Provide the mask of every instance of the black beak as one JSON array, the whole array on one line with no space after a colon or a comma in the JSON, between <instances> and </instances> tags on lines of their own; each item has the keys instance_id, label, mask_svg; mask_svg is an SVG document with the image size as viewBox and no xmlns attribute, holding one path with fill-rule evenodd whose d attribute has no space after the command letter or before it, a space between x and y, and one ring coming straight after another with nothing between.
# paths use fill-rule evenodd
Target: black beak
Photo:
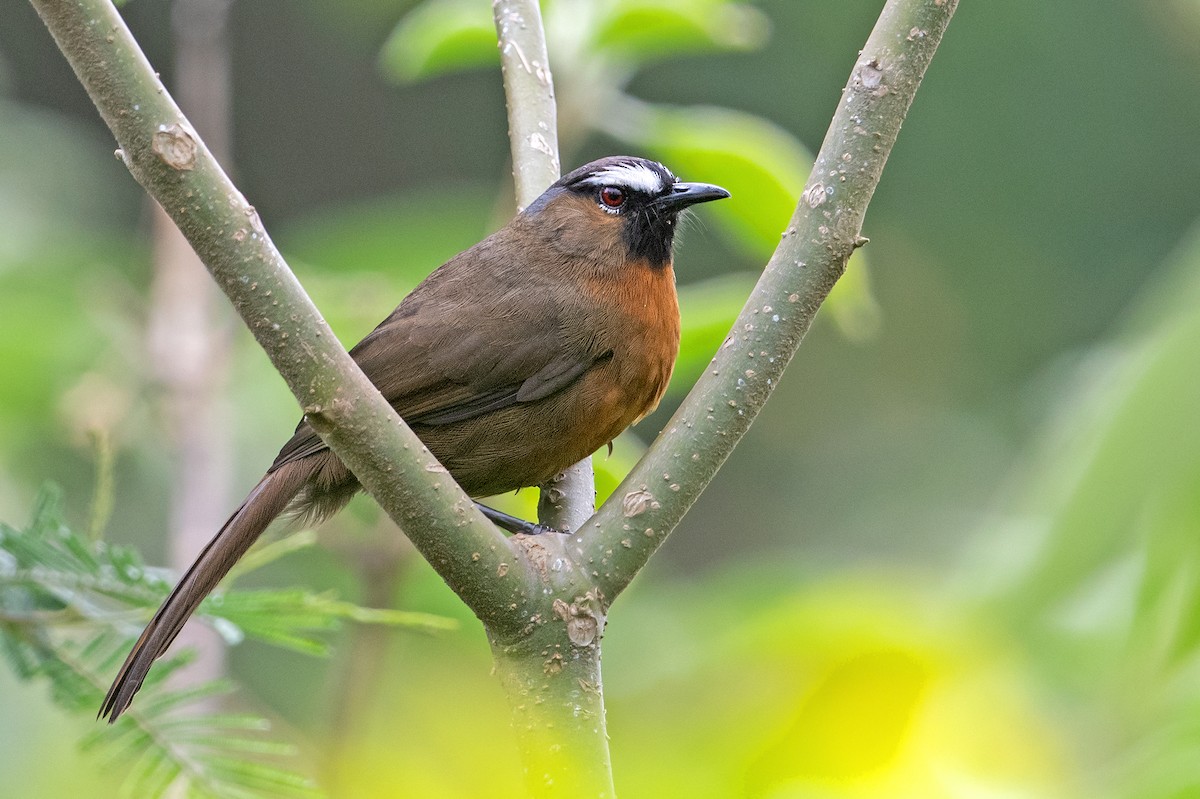
<instances>
[{"instance_id":1,"label":"black beak","mask_svg":"<svg viewBox=\"0 0 1200 799\"><path fill-rule=\"evenodd\" d=\"M695 204L727 198L731 196L729 192L724 189L714 185L702 183L689 183L677 182L672 185L669 193L657 199L656 204L661 208L671 211L677 211Z\"/></svg>"}]
</instances>

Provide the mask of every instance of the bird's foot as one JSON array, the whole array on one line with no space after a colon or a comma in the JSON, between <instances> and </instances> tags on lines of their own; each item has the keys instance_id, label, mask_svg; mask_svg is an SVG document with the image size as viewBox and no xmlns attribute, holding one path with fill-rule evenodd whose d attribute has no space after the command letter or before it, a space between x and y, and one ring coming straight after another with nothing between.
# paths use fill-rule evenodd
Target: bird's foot
<instances>
[{"instance_id":1,"label":"bird's foot","mask_svg":"<svg viewBox=\"0 0 1200 799\"><path fill-rule=\"evenodd\" d=\"M546 525L527 521L502 512L477 502L476 505L485 517L501 528L511 533L517 534L534 535L546 533L556 533L560 531Z\"/></svg>"}]
</instances>

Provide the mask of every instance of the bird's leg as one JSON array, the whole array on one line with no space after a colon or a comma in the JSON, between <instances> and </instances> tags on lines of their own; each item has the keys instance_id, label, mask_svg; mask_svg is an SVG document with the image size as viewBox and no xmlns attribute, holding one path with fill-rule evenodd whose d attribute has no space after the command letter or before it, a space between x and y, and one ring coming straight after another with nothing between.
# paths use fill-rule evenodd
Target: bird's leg
<instances>
[{"instance_id":1,"label":"bird's leg","mask_svg":"<svg viewBox=\"0 0 1200 799\"><path fill-rule=\"evenodd\" d=\"M475 504L485 517L501 528L511 533L531 535L546 533L561 532L548 526L527 521L476 502Z\"/></svg>"}]
</instances>

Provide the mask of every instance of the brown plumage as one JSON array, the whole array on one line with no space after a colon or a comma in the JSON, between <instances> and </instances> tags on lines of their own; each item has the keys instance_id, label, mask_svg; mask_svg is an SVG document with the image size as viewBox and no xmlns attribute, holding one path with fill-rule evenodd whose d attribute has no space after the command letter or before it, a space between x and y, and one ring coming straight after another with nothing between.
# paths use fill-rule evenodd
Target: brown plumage
<instances>
[{"instance_id":1,"label":"brown plumage","mask_svg":"<svg viewBox=\"0 0 1200 799\"><path fill-rule=\"evenodd\" d=\"M590 163L563 177L505 227L436 269L369 335L349 352L360 367L471 497L485 497L547 482L563 469L594 452L657 406L671 375L679 344L679 319L671 254L677 215L688 205L729 196L714 185L680 183L662 164L630 157L613 157ZM186 572L135 644L106 696L100 713L113 721L127 708L155 659L164 652L199 604L277 515L289 510L318 520L338 511L361 486L348 470L303 420L265 475Z\"/></svg>"}]
</instances>

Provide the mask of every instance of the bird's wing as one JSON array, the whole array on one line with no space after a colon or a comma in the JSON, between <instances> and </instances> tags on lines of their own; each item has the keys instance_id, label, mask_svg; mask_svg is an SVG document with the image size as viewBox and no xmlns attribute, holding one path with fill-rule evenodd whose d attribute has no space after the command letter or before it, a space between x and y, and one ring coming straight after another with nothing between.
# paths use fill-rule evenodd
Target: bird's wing
<instances>
[{"instance_id":1,"label":"bird's wing","mask_svg":"<svg viewBox=\"0 0 1200 799\"><path fill-rule=\"evenodd\" d=\"M519 403L539 400L568 386L609 353L599 351L595 340L583 340L567 333L568 309L556 306L548 294L539 302L530 303L528 279L508 285L496 275L470 280L442 274L444 267L411 295L381 324L349 352L366 374L407 423L434 426L456 423ZM322 451L326 446L304 421L280 452L272 468Z\"/></svg>"}]
</instances>

